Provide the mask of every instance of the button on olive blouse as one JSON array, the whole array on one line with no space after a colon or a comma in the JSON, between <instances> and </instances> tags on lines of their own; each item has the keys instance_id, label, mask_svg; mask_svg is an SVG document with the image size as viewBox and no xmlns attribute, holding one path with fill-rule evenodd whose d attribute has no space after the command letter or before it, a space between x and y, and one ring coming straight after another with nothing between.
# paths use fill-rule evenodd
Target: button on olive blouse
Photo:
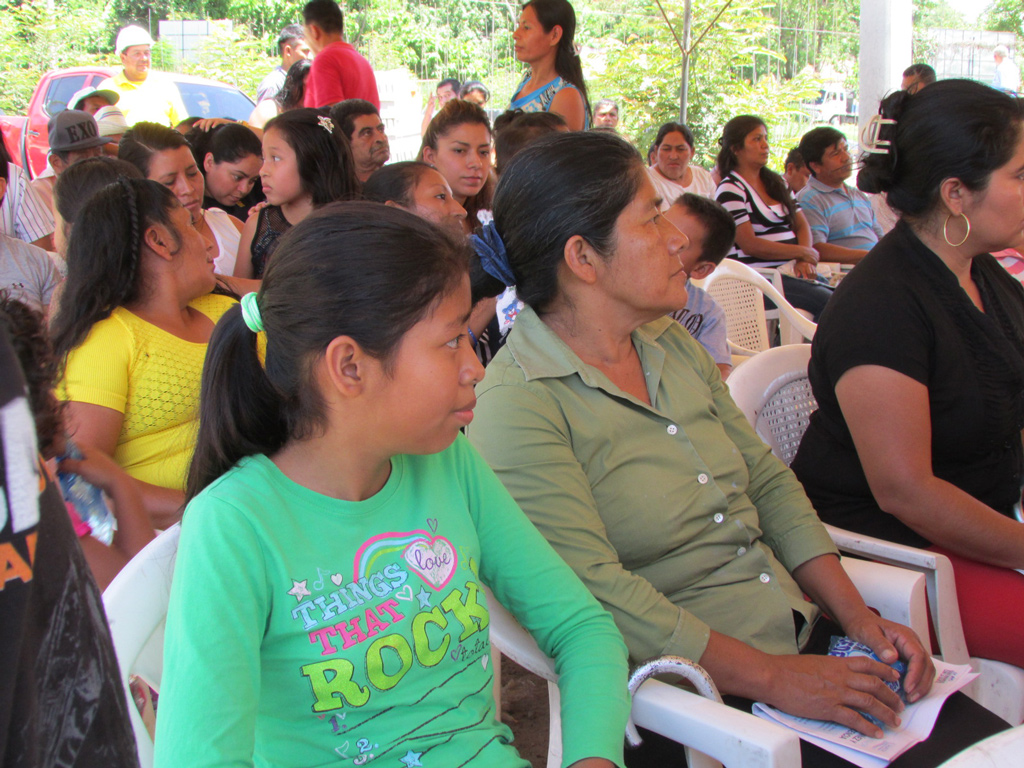
<instances>
[{"instance_id":1,"label":"button on olive blouse","mask_svg":"<svg viewBox=\"0 0 1024 768\"><path fill-rule=\"evenodd\" d=\"M585 364L528 307L521 312L505 347L496 355L477 391L479 403L468 436L534 523L614 617L635 663L665 653L700 659L712 628L772 654L796 653L819 611L804 598L789 572L818 555L837 552L795 477L764 445L733 402L711 357L676 323L665 318L638 328L632 336L647 378L650 406L622 391L598 370ZM803 617L799 640L794 633L794 610Z\"/></svg>"}]
</instances>

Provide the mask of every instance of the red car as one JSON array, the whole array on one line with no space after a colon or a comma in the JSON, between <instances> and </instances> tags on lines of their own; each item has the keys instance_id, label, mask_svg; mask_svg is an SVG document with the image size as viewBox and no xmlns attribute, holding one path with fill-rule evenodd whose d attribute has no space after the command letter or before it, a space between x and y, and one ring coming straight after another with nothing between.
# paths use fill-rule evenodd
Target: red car
<instances>
[{"instance_id":1,"label":"red car","mask_svg":"<svg viewBox=\"0 0 1024 768\"><path fill-rule=\"evenodd\" d=\"M30 100L27 117L0 116L0 130L11 157L34 178L46 168L49 148L47 125L51 116L66 108L68 99L83 87L97 85L103 80L117 72L115 68L88 66L49 71L41 78ZM246 120L254 107L252 100L234 86L202 78L172 73L166 75L175 83L190 116L211 117L227 117L238 120Z\"/></svg>"}]
</instances>

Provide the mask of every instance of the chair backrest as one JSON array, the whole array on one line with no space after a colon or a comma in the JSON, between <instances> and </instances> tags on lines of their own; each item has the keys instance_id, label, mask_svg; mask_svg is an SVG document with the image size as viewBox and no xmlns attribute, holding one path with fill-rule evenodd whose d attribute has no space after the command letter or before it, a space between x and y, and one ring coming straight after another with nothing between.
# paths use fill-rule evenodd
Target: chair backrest
<instances>
[{"instance_id":1,"label":"chair backrest","mask_svg":"<svg viewBox=\"0 0 1024 768\"><path fill-rule=\"evenodd\" d=\"M140 676L154 691L159 691L162 674L164 628L180 533L180 524L176 524L159 535L126 565L105 590L103 599L123 683L129 704L128 709L137 744L141 768L153 766L153 741L135 704L129 686L129 676Z\"/></svg>"},{"instance_id":2,"label":"chair backrest","mask_svg":"<svg viewBox=\"0 0 1024 768\"><path fill-rule=\"evenodd\" d=\"M793 461L809 422L810 416L817 407L807 375L807 367L810 357L810 344L799 344L774 348L756 355L735 369L728 379L728 385L733 398L760 437L787 466Z\"/></svg>"},{"instance_id":3,"label":"chair backrest","mask_svg":"<svg viewBox=\"0 0 1024 768\"><path fill-rule=\"evenodd\" d=\"M785 324L793 328L806 339L812 339L817 326L792 306L775 286L753 268L736 260L724 259L708 277L699 285L721 305L726 315L728 340L735 345L755 353L768 349L770 345L762 294L775 303ZM788 338L790 334L784 332L783 339Z\"/></svg>"},{"instance_id":4,"label":"chair backrest","mask_svg":"<svg viewBox=\"0 0 1024 768\"><path fill-rule=\"evenodd\" d=\"M729 272L726 258L702 284L697 282L722 308L726 316L727 338L733 345L751 353L757 353L770 348L770 342L764 305L760 290L751 282L735 278Z\"/></svg>"}]
</instances>

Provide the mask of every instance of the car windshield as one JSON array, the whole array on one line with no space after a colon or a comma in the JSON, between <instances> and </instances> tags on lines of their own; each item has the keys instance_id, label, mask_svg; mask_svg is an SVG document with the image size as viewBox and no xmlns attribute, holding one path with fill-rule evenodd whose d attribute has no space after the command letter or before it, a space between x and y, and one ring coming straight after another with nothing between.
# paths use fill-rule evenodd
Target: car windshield
<instances>
[{"instance_id":1,"label":"car windshield","mask_svg":"<svg viewBox=\"0 0 1024 768\"><path fill-rule=\"evenodd\" d=\"M178 81L177 85L188 113L189 117L224 117L240 121L248 119L255 105L247 96L240 91L229 86L210 83L182 82Z\"/></svg>"}]
</instances>

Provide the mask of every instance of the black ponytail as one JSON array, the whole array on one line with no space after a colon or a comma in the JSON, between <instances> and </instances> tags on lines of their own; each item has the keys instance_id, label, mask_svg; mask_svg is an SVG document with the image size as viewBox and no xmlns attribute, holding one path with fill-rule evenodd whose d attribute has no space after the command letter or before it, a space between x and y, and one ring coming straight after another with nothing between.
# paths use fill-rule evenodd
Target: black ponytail
<instances>
[{"instance_id":1,"label":"black ponytail","mask_svg":"<svg viewBox=\"0 0 1024 768\"><path fill-rule=\"evenodd\" d=\"M209 343L202 378L199 433L187 484L186 499L191 499L246 455L276 453L289 441L307 438L326 427L327 411L316 382L315 366L330 342L339 335L349 335L391 375L396 351L403 336L443 298L462 284L472 251L467 241L404 210L368 201L326 204L285 234L268 266L256 301L266 335L253 333L244 322L240 308L232 308L222 317ZM266 338L265 364L260 362L257 342Z\"/></svg>"},{"instance_id":2,"label":"black ponytail","mask_svg":"<svg viewBox=\"0 0 1024 768\"><path fill-rule=\"evenodd\" d=\"M957 178L971 191L986 189L993 171L1010 161L1020 139L1024 117L1024 104L1021 100L974 81L951 79L931 84L912 95L901 90L882 100L879 110L880 116L896 122L879 126L878 139L890 142L885 153L865 153L857 184L864 191L885 193L890 206L911 218L926 216L940 205L940 188L944 179Z\"/></svg>"},{"instance_id":3,"label":"black ponytail","mask_svg":"<svg viewBox=\"0 0 1024 768\"><path fill-rule=\"evenodd\" d=\"M143 234L148 227L158 223L167 227L174 237L179 237L171 219L171 212L180 206L170 189L152 181L121 177L92 196L79 211L73 223L67 254L68 273L59 307L51 328L54 350L60 360L83 341L94 324L109 316L114 309L136 300L143 292L143 277L138 265L141 258Z\"/></svg>"},{"instance_id":4,"label":"black ponytail","mask_svg":"<svg viewBox=\"0 0 1024 768\"><path fill-rule=\"evenodd\" d=\"M259 359L258 336L249 329L242 316L241 306L231 307L220 319L210 339L203 368L200 396L200 425L197 443L188 472L186 488L186 502L195 497L200 491L227 471L243 457L262 453L272 454L282 448L288 437L287 420L284 413L282 394L271 383ZM230 394L228 402L224 402L226 392Z\"/></svg>"},{"instance_id":5,"label":"black ponytail","mask_svg":"<svg viewBox=\"0 0 1024 768\"><path fill-rule=\"evenodd\" d=\"M555 69L560 77L577 88L582 98L586 113L588 123L592 123L592 114L589 97L584 78L580 59L576 51L574 39L576 27L576 17L572 4L567 0L529 0L522 8L532 7L545 32L550 32L555 25L561 27L562 35L556 52Z\"/></svg>"}]
</instances>

